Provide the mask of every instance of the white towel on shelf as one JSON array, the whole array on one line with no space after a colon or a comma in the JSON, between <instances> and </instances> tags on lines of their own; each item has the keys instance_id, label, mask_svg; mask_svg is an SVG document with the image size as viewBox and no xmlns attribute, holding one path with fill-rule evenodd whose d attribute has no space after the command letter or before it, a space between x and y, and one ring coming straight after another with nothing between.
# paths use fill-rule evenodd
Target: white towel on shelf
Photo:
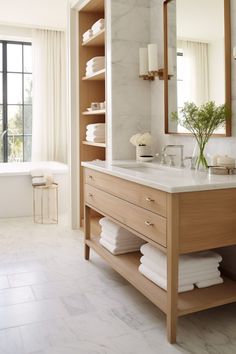
<instances>
[{"instance_id":1,"label":"white towel on shelf","mask_svg":"<svg viewBox=\"0 0 236 354\"><path fill-rule=\"evenodd\" d=\"M217 277L213 279L204 280L196 283L195 285L199 288L204 288L216 285L221 284L225 281L222 280L224 279L220 277Z\"/></svg>"},{"instance_id":2,"label":"white towel on shelf","mask_svg":"<svg viewBox=\"0 0 236 354\"><path fill-rule=\"evenodd\" d=\"M103 126L93 127L91 127L87 126L86 128L88 132L93 132L91 133L96 132L105 132L106 129L105 124Z\"/></svg>"},{"instance_id":3,"label":"white towel on shelf","mask_svg":"<svg viewBox=\"0 0 236 354\"><path fill-rule=\"evenodd\" d=\"M152 272L149 268L142 264L141 264L138 269L140 273L141 273L150 280L156 284L160 287L165 290L167 290L167 279L160 276L154 272ZM189 291L194 289L194 287L193 283L190 283L188 284L182 286L180 284L178 290L179 293Z\"/></svg>"},{"instance_id":4,"label":"white towel on shelf","mask_svg":"<svg viewBox=\"0 0 236 354\"><path fill-rule=\"evenodd\" d=\"M93 123L95 124L90 124L86 126L87 130L92 129L105 128L105 123Z\"/></svg>"},{"instance_id":5,"label":"white towel on shelf","mask_svg":"<svg viewBox=\"0 0 236 354\"><path fill-rule=\"evenodd\" d=\"M215 273L213 274L218 275L219 271L218 272L219 263L214 264L216 265L210 265L212 266L197 268L199 267L191 267L191 266L186 269L183 269L179 271L179 277L184 278L184 279L190 277L196 278L199 279L197 277L205 276L205 274L210 274ZM167 277L167 266L162 267L156 263L155 263L146 256L142 256L140 260L140 262L149 268L153 271L156 272L165 277Z\"/></svg>"},{"instance_id":6,"label":"white towel on shelf","mask_svg":"<svg viewBox=\"0 0 236 354\"><path fill-rule=\"evenodd\" d=\"M99 64L103 63L105 66L105 56L96 56L98 57L94 57L89 60L86 64L87 66L91 66L95 64Z\"/></svg>"},{"instance_id":7,"label":"white towel on shelf","mask_svg":"<svg viewBox=\"0 0 236 354\"><path fill-rule=\"evenodd\" d=\"M102 138L98 137L90 138L92 137L86 137L86 141L88 142L99 143L105 143L105 137L100 137Z\"/></svg>"},{"instance_id":8,"label":"white towel on shelf","mask_svg":"<svg viewBox=\"0 0 236 354\"><path fill-rule=\"evenodd\" d=\"M105 136L105 130L103 129L87 129L86 132L87 135L94 136L92 135L99 136Z\"/></svg>"},{"instance_id":9,"label":"white towel on shelf","mask_svg":"<svg viewBox=\"0 0 236 354\"><path fill-rule=\"evenodd\" d=\"M121 238L119 239L125 238L128 236L135 239L137 236L134 235L134 234L120 226L110 220L106 217L99 219L99 223L102 227L102 231L112 235L114 239Z\"/></svg>"},{"instance_id":10,"label":"white towel on shelf","mask_svg":"<svg viewBox=\"0 0 236 354\"><path fill-rule=\"evenodd\" d=\"M115 255L123 254L133 252L137 252L139 249L140 248L136 246L121 247L115 246L111 244L102 238L100 238L99 243L104 247L110 252Z\"/></svg>"},{"instance_id":11,"label":"white towel on shelf","mask_svg":"<svg viewBox=\"0 0 236 354\"><path fill-rule=\"evenodd\" d=\"M135 238L127 236L126 237L121 239L119 238L115 238L110 234L104 233L106 232L101 232L101 237L105 240L111 243L112 245L117 246L121 246L126 245L124 246L131 245L138 246L140 249L140 247L145 241L137 237Z\"/></svg>"},{"instance_id":12,"label":"white towel on shelf","mask_svg":"<svg viewBox=\"0 0 236 354\"><path fill-rule=\"evenodd\" d=\"M104 138L105 136L105 132L97 132L93 133L89 132L86 132L86 136L91 138L102 137Z\"/></svg>"},{"instance_id":13,"label":"white towel on shelf","mask_svg":"<svg viewBox=\"0 0 236 354\"><path fill-rule=\"evenodd\" d=\"M96 71L101 70L105 68L105 64L102 62L100 63L96 63L87 65L86 67L86 71Z\"/></svg>"},{"instance_id":14,"label":"white towel on shelf","mask_svg":"<svg viewBox=\"0 0 236 354\"><path fill-rule=\"evenodd\" d=\"M93 35L93 30L91 29L87 30L83 35L83 42L84 42L90 39Z\"/></svg>"},{"instance_id":15,"label":"white towel on shelf","mask_svg":"<svg viewBox=\"0 0 236 354\"><path fill-rule=\"evenodd\" d=\"M186 255L181 255L179 258L179 268L180 270L184 269L188 269L188 267L207 266L215 265L220 262L222 261L222 257L218 254L216 252L210 251L205 251L201 252L198 252ZM148 243L144 245L143 245L140 250L143 255L148 256L148 258L161 266L167 266L167 259L166 254L155 247Z\"/></svg>"},{"instance_id":16,"label":"white towel on shelf","mask_svg":"<svg viewBox=\"0 0 236 354\"><path fill-rule=\"evenodd\" d=\"M101 19L100 19L93 24L91 28L91 30L96 30L98 28L103 27L104 29L105 21L102 17Z\"/></svg>"}]
</instances>

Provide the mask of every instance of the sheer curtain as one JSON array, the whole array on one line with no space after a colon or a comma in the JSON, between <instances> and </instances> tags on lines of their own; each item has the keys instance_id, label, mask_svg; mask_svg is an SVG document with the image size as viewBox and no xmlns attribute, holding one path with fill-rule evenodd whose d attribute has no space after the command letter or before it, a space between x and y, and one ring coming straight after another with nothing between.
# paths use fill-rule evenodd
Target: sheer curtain
<instances>
[{"instance_id":1,"label":"sheer curtain","mask_svg":"<svg viewBox=\"0 0 236 354\"><path fill-rule=\"evenodd\" d=\"M65 34L59 31L41 30L33 30L32 39L33 65L33 121L32 144L32 161L49 161L47 160L67 162L67 121L66 98L66 67Z\"/></svg>"},{"instance_id":2,"label":"sheer curtain","mask_svg":"<svg viewBox=\"0 0 236 354\"><path fill-rule=\"evenodd\" d=\"M194 102L196 105L200 105L209 101L209 81L208 58L208 44L206 43L187 41L181 41L177 44L183 51L183 55L184 67L183 74L184 102Z\"/></svg>"}]
</instances>

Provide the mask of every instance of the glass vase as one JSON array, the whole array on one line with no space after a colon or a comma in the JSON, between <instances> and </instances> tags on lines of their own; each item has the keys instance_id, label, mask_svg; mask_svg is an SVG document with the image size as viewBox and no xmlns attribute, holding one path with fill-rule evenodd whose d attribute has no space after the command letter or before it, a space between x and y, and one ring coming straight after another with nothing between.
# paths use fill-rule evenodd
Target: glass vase
<instances>
[{"instance_id":1,"label":"glass vase","mask_svg":"<svg viewBox=\"0 0 236 354\"><path fill-rule=\"evenodd\" d=\"M195 165L195 169L199 171L207 171L208 167L208 164L205 153L205 145L200 144L197 142L196 142L193 153L193 157Z\"/></svg>"}]
</instances>

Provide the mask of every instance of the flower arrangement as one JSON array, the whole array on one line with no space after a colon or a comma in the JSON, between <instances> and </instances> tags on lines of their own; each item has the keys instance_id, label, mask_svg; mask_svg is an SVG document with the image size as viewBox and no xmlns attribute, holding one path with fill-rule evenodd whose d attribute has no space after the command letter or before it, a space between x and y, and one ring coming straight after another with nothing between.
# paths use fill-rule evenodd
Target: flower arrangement
<instances>
[{"instance_id":1,"label":"flower arrangement","mask_svg":"<svg viewBox=\"0 0 236 354\"><path fill-rule=\"evenodd\" d=\"M140 133L133 135L130 139L130 143L137 147L138 146L150 146L152 143L152 138L151 134L147 132L148 133L140 134Z\"/></svg>"},{"instance_id":2,"label":"flower arrangement","mask_svg":"<svg viewBox=\"0 0 236 354\"><path fill-rule=\"evenodd\" d=\"M180 111L180 115L176 112L172 112L172 119L176 121L194 135L198 145L199 149L199 154L197 158L196 165L196 169L206 169L208 166L204 153L204 150L209 139L216 129L217 129L225 125L226 120L229 116L229 110L225 104L218 106L212 101L210 101L198 107L192 102L186 102L183 107Z\"/></svg>"}]
</instances>

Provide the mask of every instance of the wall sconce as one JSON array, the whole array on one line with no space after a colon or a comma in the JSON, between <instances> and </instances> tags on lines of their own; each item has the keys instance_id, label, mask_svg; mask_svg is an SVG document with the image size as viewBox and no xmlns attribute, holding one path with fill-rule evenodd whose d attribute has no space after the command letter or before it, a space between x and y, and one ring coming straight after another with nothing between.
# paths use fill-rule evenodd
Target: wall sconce
<instances>
[{"instance_id":1,"label":"wall sconce","mask_svg":"<svg viewBox=\"0 0 236 354\"><path fill-rule=\"evenodd\" d=\"M164 80L164 69L158 69L158 48L156 44L148 44L148 48L140 48L139 51L139 77L143 79L143 80L154 81L157 76L160 80ZM168 57L172 60L169 60L169 70L171 74L168 75L168 79L171 79L173 70L173 61L172 50Z\"/></svg>"},{"instance_id":2,"label":"wall sconce","mask_svg":"<svg viewBox=\"0 0 236 354\"><path fill-rule=\"evenodd\" d=\"M234 47L233 50L233 57L235 61L236 59L236 47Z\"/></svg>"}]
</instances>

